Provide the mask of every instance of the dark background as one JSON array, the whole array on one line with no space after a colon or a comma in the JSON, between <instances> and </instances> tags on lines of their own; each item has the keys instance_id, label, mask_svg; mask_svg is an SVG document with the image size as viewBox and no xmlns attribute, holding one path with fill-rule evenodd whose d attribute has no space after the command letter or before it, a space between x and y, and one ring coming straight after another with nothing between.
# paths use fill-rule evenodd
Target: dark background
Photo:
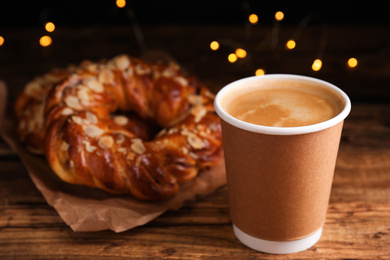
<instances>
[{"instance_id":1,"label":"dark background","mask_svg":"<svg viewBox=\"0 0 390 260\"><path fill-rule=\"evenodd\" d=\"M128 9L132 10L139 23L146 24L183 23L188 24L242 24L247 22L247 18L250 13L257 13L262 23L269 24L273 22L273 16L276 11L282 11L289 15L284 20L284 24L296 24L305 16L311 14L316 16L311 23L317 23L325 21L330 24L378 24L389 23L388 1L354 1L350 0L338 1L263 1L259 0L207 1L203 0L193 1L155 1L147 0L127 1L126 8L118 9L115 4L115 0L91 1L76 0L58 1L0 1L0 27L14 27L35 26L43 24L48 20L60 25L74 26L100 24L119 24L128 22Z\"/></svg>"},{"instance_id":2,"label":"dark background","mask_svg":"<svg viewBox=\"0 0 390 260\"><path fill-rule=\"evenodd\" d=\"M70 64L77 64L86 59L96 61L102 58L109 58L124 53L138 57L146 51L158 49L165 51L174 57L182 66L197 76L215 92L229 82L243 77L252 76L257 68L263 68L268 73L288 73L310 76L326 80L339 86L350 95L354 102L390 103L390 13L387 1L261 1L257 0L223 1L162 1L140 0L126 1L126 8L118 8L113 0L96 1L53 0L49 1L0 1L0 36L4 36L5 42L0 48L0 78L8 84L11 101L29 80L56 67L64 67ZM285 49L285 42L294 35L306 18L310 18L300 35L295 49L291 51ZM248 53L247 57L231 64L227 60L227 56L239 47L244 48ZM41 47L38 40L44 35L50 35L54 42L49 47ZM357 69L350 69L345 65L349 57L356 57L359 62ZM317 72L311 71L311 65L316 58L321 58L323 62L321 70ZM50 34L44 30L44 24L49 21L54 22L56 30ZM258 24L250 25L247 18L252 12L259 16ZM212 40L218 40L222 45L216 52L210 50L209 45ZM286 17L280 22L275 22L274 14L278 11L283 11Z\"/></svg>"}]
</instances>

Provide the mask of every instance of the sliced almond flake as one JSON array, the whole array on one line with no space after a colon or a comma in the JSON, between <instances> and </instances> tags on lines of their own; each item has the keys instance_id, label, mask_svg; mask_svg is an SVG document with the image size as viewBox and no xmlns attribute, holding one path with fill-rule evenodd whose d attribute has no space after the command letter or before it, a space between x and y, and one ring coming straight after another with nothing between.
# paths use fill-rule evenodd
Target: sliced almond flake
<instances>
[{"instance_id":1,"label":"sliced almond flake","mask_svg":"<svg viewBox=\"0 0 390 260\"><path fill-rule=\"evenodd\" d=\"M68 150L70 146L66 141L62 141L60 148L62 151L67 151Z\"/></svg>"},{"instance_id":2,"label":"sliced almond flake","mask_svg":"<svg viewBox=\"0 0 390 260\"><path fill-rule=\"evenodd\" d=\"M83 129L85 134L90 137L93 138L97 137L103 134L104 131L100 128L94 125L89 125L85 126L84 124Z\"/></svg>"},{"instance_id":3,"label":"sliced almond flake","mask_svg":"<svg viewBox=\"0 0 390 260\"><path fill-rule=\"evenodd\" d=\"M86 65L87 69L91 72L96 72L98 67L99 66L95 63L90 63Z\"/></svg>"},{"instance_id":4,"label":"sliced almond flake","mask_svg":"<svg viewBox=\"0 0 390 260\"><path fill-rule=\"evenodd\" d=\"M85 147L86 151L91 153L95 151L97 148L96 146L91 145L89 141L85 140L83 140L83 142L85 145Z\"/></svg>"},{"instance_id":5,"label":"sliced almond flake","mask_svg":"<svg viewBox=\"0 0 390 260\"><path fill-rule=\"evenodd\" d=\"M164 70L161 74L161 76L169 78L173 77L176 73L175 72L171 67L168 67L168 68Z\"/></svg>"},{"instance_id":6,"label":"sliced almond flake","mask_svg":"<svg viewBox=\"0 0 390 260\"><path fill-rule=\"evenodd\" d=\"M101 147L103 149L108 149L112 147L114 143L114 138L113 140L112 136L106 135L105 136L101 136L99 139L98 143L99 147Z\"/></svg>"},{"instance_id":7,"label":"sliced almond flake","mask_svg":"<svg viewBox=\"0 0 390 260\"><path fill-rule=\"evenodd\" d=\"M69 107L77 110L82 108L79 102L79 101L78 97L74 96L66 96L64 102L65 100L65 104Z\"/></svg>"},{"instance_id":8,"label":"sliced almond flake","mask_svg":"<svg viewBox=\"0 0 390 260\"><path fill-rule=\"evenodd\" d=\"M70 160L69 163L70 168L73 169L74 169L74 164L73 160Z\"/></svg>"},{"instance_id":9,"label":"sliced almond flake","mask_svg":"<svg viewBox=\"0 0 390 260\"><path fill-rule=\"evenodd\" d=\"M88 91L88 88L82 87L77 91L77 95L79 100L83 106L88 106L89 104L90 99Z\"/></svg>"},{"instance_id":10,"label":"sliced almond flake","mask_svg":"<svg viewBox=\"0 0 390 260\"><path fill-rule=\"evenodd\" d=\"M209 129L214 132L218 130L218 127L216 123L214 122L213 122L209 125Z\"/></svg>"},{"instance_id":11,"label":"sliced almond flake","mask_svg":"<svg viewBox=\"0 0 390 260\"><path fill-rule=\"evenodd\" d=\"M135 154L131 151L127 151L127 155L126 159L129 160L134 160L135 156Z\"/></svg>"},{"instance_id":12,"label":"sliced almond flake","mask_svg":"<svg viewBox=\"0 0 390 260\"><path fill-rule=\"evenodd\" d=\"M203 93L205 97L209 97L208 98L213 100L214 98L215 100L215 94L209 91L210 90L205 90L207 91L203 91L205 92Z\"/></svg>"},{"instance_id":13,"label":"sliced almond flake","mask_svg":"<svg viewBox=\"0 0 390 260\"><path fill-rule=\"evenodd\" d=\"M117 68L123 71L124 70L128 67L129 67L130 63L130 59L126 55L122 55L117 57L114 59L115 64Z\"/></svg>"},{"instance_id":14,"label":"sliced almond flake","mask_svg":"<svg viewBox=\"0 0 390 260\"><path fill-rule=\"evenodd\" d=\"M117 151L125 155L127 154L127 149L123 147L121 147L117 149Z\"/></svg>"},{"instance_id":15,"label":"sliced almond flake","mask_svg":"<svg viewBox=\"0 0 390 260\"><path fill-rule=\"evenodd\" d=\"M194 134L187 129L188 128L183 128L180 133L184 136L187 136L192 135Z\"/></svg>"},{"instance_id":16,"label":"sliced almond flake","mask_svg":"<svg viewBox=\"0 0 390 260\"><path fill-rule=\"evenodd\" d=\"M189 153L190 157L194 159L195 160L197 160L199 158L198 155L194 154L196 153L190 152Z\"/></svg>"},{"instance_id":17,"label":"sliced almond flake","mask_svg":"<svg viewBox=\"0 0 390 260\"><path fill-rule=\"evenodd\" d=\"M183 77L179 76L176 76L174 79L175 81L184 86L187 86L188 84L188 80Z\"/></svg>"},{"instance_id":18,"label":"sliced almond flake","mask_svg":"<svg viewBox=\"0 0 390 260\"><path fill-rule=\"evenodd\" d=\"M198 105L203 103L203 97L199 95L193 94L192 94L188 96L187 99L190 104L194 105Z\"/></svg>"},{"instance_id":19,"label":"sliced almond flake","mask_svg":"<svg viewBox=\"0 0 390 260\"><path fill-rule=\"evenodd\" d=\"M41 85L39 81L37 80L35 80L28 83L27 84L24 90L25 94L31 97L32 97L37 100L42 100L43 96L43 90Z\"/></svg>"},{"instance_id":20,"label":"sliced almond flake","mask_svg":"<svg viewBox=\"0 0 390 260\"><path fill-rule=\"evenodd\" d=\"M118 134L120 135L117 135L116 142L118 144L120 144L124 142L125 138L122 134Z\"/></svg>"},{"instance_id":21,"label":"sliced almond flake","mask_svg":"<svg viewBox=\"0 0 390 260\"><path fill-rule=\"evenodd\" d=\"M165 128L163 129L158 133L156 137L160 137L166 134L167 133L167 129Z\"/></svg>"},{"instance_id":22,"label":"sliced almond flake","mask_svg":"<svg viewBox=\"0 0 390 260\"><path fill-rule=\"evenodd\" d=\"M104 91L104 87L103 86L96 78L92 77L88 79L85 84L86 84L87 87L91 90L97 93L102 93Z\"/></svg>"},{"instance_id":23,"label":"sliced almond flake","mask_svg":"<svg viewBox=\"0 0 390 260\"><path fill-rule=\"evenodd\" d=\"M131 148L135 153L140 154L144 153L146 149L144 145L143 144L141 139L136 138L132 140L133 142L131 146Z\"/></svg>"},{"instance_id":24,"label":"sliced almond flake","mask_svg":"<svg viewBox=\"0 0 390 260\"><path fill-rule=\"evenodd\" d=\"M176 128L171 128L170 130L169 128L168 134L173 134L178 132L179 130Z\"/></svg>"},{"instance_id":25,"label":"sliced almond flake","mask_svg":"<svg viewBox=\"0 0 390 260\"><path fill-rule=\"evenodd\" d=\"M140 75L142 75L147 74L151 72L150 68L146 67L142 67L144 66L140 64L137 64L135 67L135 72Z\"/></svg>"},{"instance_id":26,"label":"sliced almond flake","mask_svg":"<svg viewBox=\"0 0 390 260\"><path fill-rule=\"evenodd\" d=\"M199 124L196 126L197 129L201 131L205 130L206 126L205 128L205 125Z\"/></svg>"},{"instance_id":27,"label":"sliced almond flake","mask_svg":"<svg viewBox=\"0 0 390 260\"><path fill-rule=\"evenodd\" d=\"M130 78L128 77L133 77L134 75L134 68L132 67L130 67L126 69L123 73L125 77Z\"/></svg>"},{"instance_id":28,"label":"sliced almond flake","mask_svg":"<svg viewBox=\"0 0 390 260\"><path fill-rule=\"evenodd\" d=\"M192 108L190 113L194 116L195 116L195 123L201 122L199 121L207 114L207 110L203 107L205 106L199 105L197 105Z\"/></svg>"},{"instance_id":29,"label":"sliced almond flake","mask_svg":"<svg viewBox=\"0 0 390 260\"><path fill-rule=\"evenodd\" d=\"M83 125L84 123L84 122L83 118L82 118L78 116L73 116L71 117L74 122L79 125Z\"/></svg>"},{"instance_id":30,"label":"sliced almond flake","mask_svg":"<svg viewBox=\"0 0 390 260\"><path fill-rule=\"evenodd\" d=\"M191 135L187 137L187 140L190 145L195 149L202 149L203 145L203 143L202 139L195 135Z\"/></svg>"},{"instance_id":31,"label":"sliced almond flake","mask_svg":"<svg viewBox=\"0 0 390 260\"><path fill-rule=\"evenodd\" d=\"M97 116L93 113L89 111L87 111L86 114L86 118L90 124L94 124L98 123L98 119Z\"/></svg>"},{"instance_id":32,"label":"sliced almond flake","mask_svg":"<svg viewBox=\"0 0 390 260\"><path fill-rule=\"evenodd\" d=\"M199 135L203 137L207 137L209 134L208 135L206 130L200 130L199 133Z\"/></svg>"},{"instance_id":33,"label":"sliced almond flake","mask_svg":"<svg viewBox=\"0 0 390 260\"><path fill-rule=\"evenodd\" d=\"M114 118L114 122L118 125L123 126L127 124L128 122L128 118L124 116L115 116Z\"/></svg>"},{"instance_id":34,"label":"sliced almond flake","mask_svg":"<svg viewBox=\"0 0 390 260\"><path fill-rule=\"evenodd\" d=\"M61 114L66 116L70 115L74 113L74 110L72 108L66 107L62 110Z\"/></svg>"},{"instance_id":35,"label":"sliced almond flake","mask_svg":"<svg viewBox=\"0 0 390 260\"><path fill-rule=\"evenodd\" d=\"M188 148L184 147L181 147L181 151L185 154L188 154L189 152Z\"/></svg>"},{"instance_id":36,"label":"sliced almond flake","mask_svg":"<svg viewBox=\"0 0 390 260\"><path fill-rule=\"evenodd\" d=\"M112 84L112 83L114 80L114 76L111 70L105 68L101 70L98 77L100 83L103 84Z\"/></svg>"},{"instance_id":37,"label":"sliced almond flake","mask_svg":"<svg viewBox=\"0 0 390 260\"><path fill-rule=\"evenodd\" d=\"M174 62L170 62L169 65L170 68L175 71L179 71L180 69L180 65L178 63Z\"/></svg>"}]
</instances>

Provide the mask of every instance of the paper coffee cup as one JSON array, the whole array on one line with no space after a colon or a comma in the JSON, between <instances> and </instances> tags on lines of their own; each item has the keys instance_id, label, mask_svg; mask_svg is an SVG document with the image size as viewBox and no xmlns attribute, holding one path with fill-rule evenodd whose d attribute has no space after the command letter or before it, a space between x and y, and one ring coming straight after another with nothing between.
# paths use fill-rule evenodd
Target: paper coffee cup
<instances>
[{"instance_id":1,"label":"paper coffee cup","mask_svg":"<svg viewBox=\"0 0 390 260\"><path fill-rule=\"evenodd\" d=\"M234 232L238 239L244 244L253 249L267 253L282 254L298 252L311 247L320 239L326 215L340 139L343 123L351 108L350 100L345 93L335 86L325 81L303 76L280 74L271 74L266 76L245 78L231 83L220 90L215 99L215 108L221 119L224 151L228 184L230 211ZM248 89L260 88L266 84L276 84L280 81L291 81L298 81L327 88L334 94L334 98L340 99L343 105L342 111L334 117L326 121L311 125L294 127L274 127L264 126L248 123L237 119L226 112L227 102L235 98L238 93L244 92Z\"/></svg>"}]
</instances>

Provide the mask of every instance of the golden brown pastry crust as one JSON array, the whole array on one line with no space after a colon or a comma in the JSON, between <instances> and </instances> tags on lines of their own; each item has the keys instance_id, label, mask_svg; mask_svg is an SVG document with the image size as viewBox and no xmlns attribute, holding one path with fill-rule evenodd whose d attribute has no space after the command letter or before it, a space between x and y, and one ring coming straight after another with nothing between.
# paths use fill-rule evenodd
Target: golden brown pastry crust
<instances>
[{"instance_id":1,"label":"golden brown pastry crust","mask_svg":"<svg viewBox=\"0 0 390 260\"><path fill-rule=\"evenodd\" d=\"M17 132L21 140L34 152L44 152L51 168L63 181L99 188L114 194L123 194L130 193L136 198L150 200L162 200L170 197L177 192L179 184L195 177L201 169L216 164L222 156L222 141L219 118L215 113L213 105L214 95L192 77L187 77L182 74L178 65L160 63L146 64L142 60L123 55L101 63L84 62L78 67L70 67L66 69L53 71L29 83L16 101L15 109L18 120ZM157 127L163 129L156 135L152 133Z\"/></svg>"}]
</instances>

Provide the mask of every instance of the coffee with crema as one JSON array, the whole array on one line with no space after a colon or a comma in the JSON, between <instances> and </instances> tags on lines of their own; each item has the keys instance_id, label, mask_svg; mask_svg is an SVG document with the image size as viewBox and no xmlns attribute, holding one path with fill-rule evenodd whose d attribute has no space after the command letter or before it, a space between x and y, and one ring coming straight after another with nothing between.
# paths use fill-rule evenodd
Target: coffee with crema
<instances>
[{"instance_id":1,"label":"coffee with crema","mask_svg":"<svg viewBox=\"0 0 390 260\"><path fill-rule=\"evenodd\" d=\"M312 83L289 81L279 81L276 83L264 84L264 86L259 86L243 93L234 93L231 97L231 101L227 103L225 108L228 113L239 120L259 125L278 127L294 127L310 125L326 121L334 117L340 113L344 107L344 102L338 95L330 90L318 85Z\"/></svg>"}]
</instances>

